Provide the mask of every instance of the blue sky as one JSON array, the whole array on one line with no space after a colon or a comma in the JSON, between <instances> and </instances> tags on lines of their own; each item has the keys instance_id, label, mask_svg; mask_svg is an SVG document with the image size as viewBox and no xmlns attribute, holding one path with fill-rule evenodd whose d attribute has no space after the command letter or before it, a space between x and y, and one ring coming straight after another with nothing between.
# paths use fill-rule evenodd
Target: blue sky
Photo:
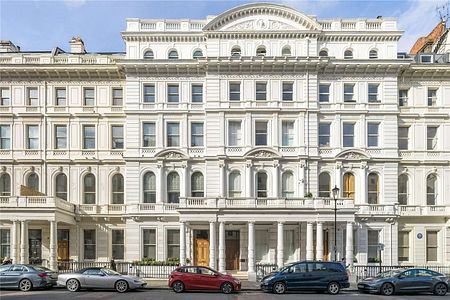
<instances>
[{"instance_id":1,"label":"blue sky","mask_svg":"<svg viewBox=\"0 0 450 300\"><path fill-rule=\"evenodd\" d=\"M175 18L196 19L202 19L209 15L216 15L235 6L258 1L229 1L215 0L193 1L159 1L111 0L107 1L95 0L0 0L0 40L11 40L25 51L44 50L49 50L57 46L68 51L68 42L72 36L81 36L85 43L87 50L91 52L118 51L124 51L124 45L119 32L125 29L125 19L133 17L171 19ZM440 0L359 0L304 0L300 1L292 0L269 1L285 4L309 15L316 15L319 19L334 18L374 18L379 15L398 18L400 29L405 30L405 34L400 41L399 51L408 51L416 39L432 30L439 20L436 10L436 6L445 2Z\"/></svg>"}]
</instances>

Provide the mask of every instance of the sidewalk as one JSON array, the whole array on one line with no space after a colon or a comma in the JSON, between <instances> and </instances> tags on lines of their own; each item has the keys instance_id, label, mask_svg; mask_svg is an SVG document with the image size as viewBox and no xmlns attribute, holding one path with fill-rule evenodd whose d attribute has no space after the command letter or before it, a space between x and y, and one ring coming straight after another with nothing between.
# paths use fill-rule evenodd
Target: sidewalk
<instances>
[{"instance_id":1,"label":"sidewalk","mask_svg":"<svg viewBox=\"0 0 450 300\"><path fill-rule=\"evenodd\" d=\"M144 281L148 283L147 284L146 288L155 289L168 289L167 282L168 284L168 280L149 278L144 278ZM258 291L260 290L260 286L259 282L251 282L246 280L242 280L242 290L245 291ZM344 290L347 291L356 291L357 289L356 283L350 283L350 288Z\"/></svg>"}]
</instances>

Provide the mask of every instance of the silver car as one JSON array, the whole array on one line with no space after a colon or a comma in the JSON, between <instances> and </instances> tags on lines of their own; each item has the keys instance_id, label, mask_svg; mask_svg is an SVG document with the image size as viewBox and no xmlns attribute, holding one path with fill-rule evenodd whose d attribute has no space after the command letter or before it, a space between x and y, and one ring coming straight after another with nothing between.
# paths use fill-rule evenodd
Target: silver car
<instances>
[{"instance_id":1,"label":"silver car","mask_svg":"<svg viewBox=\"0 0 450 300\"><path fill-rule=\"evenodd\" d=\"M57 284L60 286L65 286L69 291L74 292L78 291L82 288L114 289L118 292L123 293L131 289L143 288L147 285L140 277L122 275L115 271L105 268L93 267L91 268L86 268L74 273L59 274Z\"/></svg>"},{"instance_id":2,"label":"silver car","mask_svg":"<svg viewBox=\"0 0 450 300\"><path fill-rule=\"evenodd\" d=\"M0 266L0 288L18 288L22 291L26 292L34 288L46 288L51 287L56 284L57 273L43 267L30 265L20 264L9 264Z\"/></svg>"}]
</instances>

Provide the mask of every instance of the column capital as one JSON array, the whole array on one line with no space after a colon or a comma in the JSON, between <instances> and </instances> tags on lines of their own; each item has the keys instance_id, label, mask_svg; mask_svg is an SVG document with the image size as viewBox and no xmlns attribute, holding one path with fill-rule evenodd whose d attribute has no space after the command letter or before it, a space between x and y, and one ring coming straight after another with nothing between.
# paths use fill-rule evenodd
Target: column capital
<instances>
[{"instance_id":1,"label":"column capital","mask_svg":"<svg viewBox=\"0 0 450 300\"><path fill-rule=\"evenodd\" d=\"M284 225L285 223L285 221L277 221L277 224L280 225Z\"/></svg>"},{"instance_id":2,"label":"column capital","mask_svg":"<svg viewBox=\"0 0 450 300\"><path fill-rule=\"evenodd\" d=\"M253 224L254 226L256 222L254 220L250 220L249 222L248 220L248 224Z\"/></svg>"}]
</instances>

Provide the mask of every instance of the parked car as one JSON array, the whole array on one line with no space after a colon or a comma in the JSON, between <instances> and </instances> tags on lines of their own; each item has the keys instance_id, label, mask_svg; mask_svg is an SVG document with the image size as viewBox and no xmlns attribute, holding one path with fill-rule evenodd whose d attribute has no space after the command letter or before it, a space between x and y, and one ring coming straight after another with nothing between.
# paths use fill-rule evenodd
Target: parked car
<instances>
[{"instance_id":1,"label":"parked car","mask_svg":"<svg viewBox=\"0 0 450 300\"><path fill-rule=\"evenodd\" d=\"M270 274L262 278L260 286L263 291L269 291L278 294L282 294L287 291L304 290L326 291L330 294L338 294L342 288L347 288L350 286L347 272L345 267L342 263L336 262L308 261L303 261L290 264L281 268L277 271Z\"/></svg>"},{"instance_id":2,"label":"parked car","mask_svg":"<svg viewBox=\"0 0 450 300\"><path fill-rule=\"evenodd\" d=\"M146 283L139 277L123 275L115 271L106 268L94 267L89 268L85 268L73 273L59 274L57 284L60 286L65 286L70 292L76 292L83 288L113 289L120 293L123 293L131 289L136 289L145 287Z\"/></svg>"},{"instance_id":3,"label":"parked car","mask_svg":"<svg viewBox=\"0 0 450 300\"><path fill-rule=\"evenodd\" d=\"M0 287L5 288L18 288L22 291L27 292L34 288L47 288L51 287L56 284L57 277L58 277L57 273L50 270L44 267L39 266L35 266L27 264L9 264L0 266Z\"/></svg>"},{"instance_id":4,"label":"parked car","mask_svg":"<svg viewBox=\"0 0 450 300\"><path fill-rule=\"evenodd\" d=\"M369 293L379 293L385 295L392 295L396 293L411 293L430 292L440 296L444 296L447 294L450 284L449 278L445 277L443 274L427 269L399 269L379 273L377 276L367 278L359 282L357 286L360 292Z\"/></svg>"},{"instance_id":5,"label":"parked car","mask_svg":"<svg viewBox=\"0 0 450 300\"><path fill-rule=\"evenodd\" d=\"M169 277L168 286L173 289L174 292L179 293L188 290L212 290L221 291L226 294L241 290L241 283L239 279L235 278L230 275L222 274L210 268L201 266L187 266L183 267L180 267L174 270Z\"/></svg>"}]
</instances>

